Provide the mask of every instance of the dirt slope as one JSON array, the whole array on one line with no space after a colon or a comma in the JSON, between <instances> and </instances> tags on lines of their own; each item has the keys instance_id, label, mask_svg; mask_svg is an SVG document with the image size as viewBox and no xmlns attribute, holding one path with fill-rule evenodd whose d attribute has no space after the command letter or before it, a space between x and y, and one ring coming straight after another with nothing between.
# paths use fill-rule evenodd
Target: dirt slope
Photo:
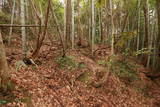
<instances>
[{"instance_id":1,"label":"dirt slope","mask_svg":"<svg viewBox=\"0 0 160 107\"><path fill-rule=\"evenodd\" d=\"M59 58L60 52L58 46L54 45L53 47L47 45L43 45L42 49L38 59L42 63L38 67L32 66L25 68L12 72L12 80L15 85L15 90L12 92L15 99L10 101L5 105L3 107L44 107L159 107L160 97L160 87L154 83L141 72L141 68L145 71L144 67L140 65L137 69L139 71L138 76L141 80L128 84L112 72L111 73L108 78L108 81L104 83L100 88L96 88L89 84L94 81L99 81L99 76L96 75L102 73L101 78L107 71L106 67L104 67L98 64L96 58L95 59L85 55L81 52L79 50L75 51L68 51L66 56L72 56L72 58L76 64L72 63L62 68L59 67L63 66L58 64L56 59ZM20 55L15 54L11 54L12 49L7 49L7 55L9 55L8 61L11 59L12 67L15 67L15 60L20 59L19 57ZM85 72L89 74L83 78L80 78L82 74L84 76ZM108 54L104 54L103 58L107 58ZM108 49L106 53L109 51Z\"/></svg>"}]
</instances>

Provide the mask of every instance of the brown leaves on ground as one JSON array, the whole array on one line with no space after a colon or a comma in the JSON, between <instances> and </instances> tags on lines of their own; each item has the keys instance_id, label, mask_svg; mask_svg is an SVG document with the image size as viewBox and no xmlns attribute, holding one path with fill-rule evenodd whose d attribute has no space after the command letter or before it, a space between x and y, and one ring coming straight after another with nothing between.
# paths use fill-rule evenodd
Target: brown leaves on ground
<instances>
[{"instance_id":1,"label":"brown leaves on ground","mask_svg":"<svg viewBox=\"0 0 160 107\"><path fill-rule=\"evenodd\" d=\"M74 60L77 62L82 62L86 65L85 69L77 69L76 68L74 72L70 72L65 69L63 70L59 69L55 62L51 59L57 57L59 50L53 47L46 46L40 51L44 51L40 54L39 59L43 64L37 67L29 66L28 68L22 69L16 72L12 72L11 76L13 81L15 85L15 89L13 92L18 100L12 102L3 106L6 107L43 107L154 107L158 106L160 99L154 100L160 97L160 88L156 85L154 85L152 90L148 95L153 97L146 97L140 93L139 93L132 87L127 85L114 75L112 73L109 77L107 83L103 84L103 86L99 88L95 88L91 86L74 79L79 75L86 70L93 73L93 80L97 81L96 80L96 72L100 72L105 70L105 68L99 65L89 57L85 56L79 52L75 51L70 51L66 54L74 56Z\"/></svg>"}]
</instances>

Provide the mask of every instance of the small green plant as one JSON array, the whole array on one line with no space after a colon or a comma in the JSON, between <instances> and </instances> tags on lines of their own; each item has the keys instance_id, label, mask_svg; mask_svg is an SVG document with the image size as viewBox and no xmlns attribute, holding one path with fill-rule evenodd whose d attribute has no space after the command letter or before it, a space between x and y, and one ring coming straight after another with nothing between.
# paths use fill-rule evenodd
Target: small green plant
<instances>
[{"instance_id":1,"label":"small green plant","mask_svg":"<svg viewBox=\"0 0 160 107\"><path fill-rule=\"evenodd\" d=\"M125 50L122 54L126 57L130 55L130 49L129 48L125 49Z\"/></svg>"},{"instance_id":2,"label":"small green plant","mask_svg":"<svg viewBox=\"0 0 160 107\"><path fill-rule=\"evenodd\" d=\"M141 55L144 54L142 55L146 54L149 55L147 54L152 54L153 47L152 49L144 48L135 52L134 53L135 56Z\"/></svg>"},{"instance_id":3,"label":"small green plant","mask_svg":"<svg viewBox=\"0 0 160 107\"><path fill-rule=\"evenodd\" d=\"M86 66L84 62L80 62L79 64L78 62L78 68L82 69L86 67L84 66Z\"/></svg>"},{"instance_id":4,"label":"small green plant","mask_svg":"<svg viewBox=\"0 0 160 107\"><path fill-rule=\"evenodd\" d=\"M70 56L66 56L64 57L60 57L56 59L56 61L60 68L63 69L67 68L68 69L72 69L77 67L77 63L72 59L74 58Z\"/></svg>"},{"instance_id":5,"label":"small green plant","mask_svg":"<svg viewBox=\"0 0 160 107\"><path fill-rule=\"evenodd\" d=\"M117 61L118 57L119 56L113 55L111 56L110 56L107 62L107 66L110 66L111 70L111 72L114 72L112 73L118 76L118 77L126 80L130 82L134 82L133 81L138 79L136 72L136 71L133 70L133 66L126 62L128 61L124 60L118 60ZM126 54L127 55L128 55L127 52L128 53L126 49Z\"/></svg>"},{"instance_id":6,"label":"small green plant","mask_svg":"<svg viewBox=\"0 0 160 107\"><path fill-rule=\"evenodd\" d=\"M148 88L149 87L145 86L141 88L140 87L136 87L134 88L137 92L142 94L143 95L147 97L149 97L147 93Z\"/></svg>"},{"instance_id":7,"label":"small green plant","mask_svg":"<svg viewBox=\"0 0 160 107\"><path fill-rule=\"evenodd\" d=\"M80 81L86 84L90 84L91 82L91 74L92 76L91 72L85 72L83 73L76 78L76 80Z\"/></svg>"},{"instance_id":8,"label":"small green plant","mask_svg":"<svg viewBox=\"0 0 160 107\"><path fill-rule=\"evenodd\" d=\"M107 64L106 60L98 60L98 64L104 66L104 67L108 65Z\"/></svg>"},{"instance_id":9,"label":"small green plant","mask_svg":"<svg viewBox=\"0 0 160 107\"><path fill-rule=\"evenodd\" d=\"M37 70L37 67L36 66L32 66L32 70L35 71Z\"/></svg>"},{"instance_id":10,"label":"small green plant","mask_svg":"<svg viewBox=\"0 0 160 107\"><path fill-rule=\"evenodd\" d=\"M0 100L0 105L6 104L8 102L5 100Z\"/></svg>"},{"instance_id":11,"label":"small green plant","mask_svg":"<svg viewBox=\"0 0 160 107\"><path fill-rule=\"evenodd\" d=\"M121 48L127 43L125 42L133 39L137 36L137 32L136 31L132 31L130 32L123 32L119 34L120 38L118 40L115 45L117 47L121 47Z\"/></svg>"},{"instance_id":12,"label":"small green plant","mask_svg":"<svg viewBox=\"0 0 160 107\"><path fill-rule=\"evenodd\" d=\"M117 67L115 68L112 67L112 70L113 68L115 72L114 73L114 74L123 79L125 79L129 81L130 82L132 82L138 79L136 72L137 71L135 71L131 68L133 67L128 64L124 62L117 62L113 65Z\"/></svg>"},{"instance_id":13,"label":"small green plant","mask_svg":"<svg viewBox=\"0 0 160 107\"><path fill-rule=\"evenodd\" d=\"M16 67L16 71L20 70L22 68L26 68L28 66L23 62L25 61L20 60L18 61L17 61L15 65Z\"/></svg>"}]
</instances>

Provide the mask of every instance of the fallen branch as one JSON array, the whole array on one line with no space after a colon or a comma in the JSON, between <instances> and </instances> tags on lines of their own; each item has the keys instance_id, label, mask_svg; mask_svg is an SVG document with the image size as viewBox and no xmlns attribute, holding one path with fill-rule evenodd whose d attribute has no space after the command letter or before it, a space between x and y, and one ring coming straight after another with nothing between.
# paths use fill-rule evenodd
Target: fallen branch
<instances>
[{"instance_id":1,"label":"fallen branch","mask_svg":"<svg viewBox=\"0 0 160 107\"><path fill-rule=\"evenodd\" d=\"M0 27L47 27L44 25L24 25L12 24L0 24Z\"/></svg>"}]
</instances>

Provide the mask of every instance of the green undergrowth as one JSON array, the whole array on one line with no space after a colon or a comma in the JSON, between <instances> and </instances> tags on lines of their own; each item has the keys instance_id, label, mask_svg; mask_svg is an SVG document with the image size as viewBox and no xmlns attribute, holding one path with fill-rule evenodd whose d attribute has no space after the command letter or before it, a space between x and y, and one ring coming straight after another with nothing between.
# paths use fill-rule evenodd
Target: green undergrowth
<instances>
[{"instance_id":1,"label":"green undergrowth","mask_svg":"<svg viewBox=\"0 0 160 107\"><path fill-rule=\"evenodd\" d=\"M124 62L118 61L116 63L115 61L112 67L112 70L114 74L123 79L127 80L128 82L132 82L138 79L137 72L133 70L132 65L129 64Z\"/></svg>"},{"instance_id":2,"label":"green undergrowth","mask_svg":"<svg viewBox=\"0 0 160 107\"><path fill-rule=\"evenodd\" d=\"M0 12L0 20L1 18L0 24L7 24L10 20L10 16L2 12Z\"/></svg>"},{"instance_id":3,"label":"green undergrowth","mask_svg":"<svg viewBox=\"0 0 160 107\"><path fill-rule=\"evenodd\" d=\"M113 55L115 56L110 56L107 61L105 60L98 60L98 61L97 63L102 66L105 67L109 67L110 65L111 71L111 72L117 76L121 79L125 81L130 83L131 82L136 81L134 80L138 80L138 76L136 71L133 69L137 66L133 65L131 64L133 63L129 63L126 59L124 61L123 57L120 61L118 57L120 56L117 56Z\"/></svg>"},{"instance_id":4,"label":"green undergrowth","mask_svg":"<svg viewBox=\"0 0 160 107\"><path fill-rule=\"evenodd\" d=\"M13 91L8 91L6 92L0 91L0 106L4 106L8 103L16 102L17 103L26 103L28 107L32 106L31 97L31 95L29 95L28 91L24 90L26 89L20 88L19 91L23 93L24 96L20 98L18 97L13 93L11 92Z\"/></svg>"},{"instance_id":5,"label":"green undergrowth","mask_svg":"<svg viewBox=\"0 0 160 107\"><path fill-rule=\"evenodd\" d=\"M90 72L85 72L83 73L79 76L78 76L76 80L80 81L88 85L93 81L91 81L92 73Z\"/></svg>"},{"instance_id":6,"label":"green undergrowth","mask_svg":"<svg viewBox=\"0 0 160 107\"><path fill-rule=\"evenodd\" d=\"M126 52L125 55L124 53L122 57L121 55L121 57L117 55L111 56L107 59L109 60L98 60L97 63L101 66L105 67L109 67L110 65L110 71L115 75L123 82L128 86L135 90L138 93L146 97L151 97L153 96L149 96L147 92L148 92L148 87L145 81L146 80L141 79L139 76L137 71L136 70L142 66L135 63L135 62L128 59L128 55Z\"/></svg>"},{"instance_id":7,"label":"green undergrowth","mask_svg":"<svg viewBox=\"0 0 160 107\"><path fill-rule=\"evenodd\" d=\"M73 59L76 59L72 56L66 56L64 57L59 57L55 59L57 60L55 60L57 64L58 64L60 69L67 69L73 71L75 69L80 69L85 68L85 64L82 62L77 62Z\"/></svg>"}]
</instances>

